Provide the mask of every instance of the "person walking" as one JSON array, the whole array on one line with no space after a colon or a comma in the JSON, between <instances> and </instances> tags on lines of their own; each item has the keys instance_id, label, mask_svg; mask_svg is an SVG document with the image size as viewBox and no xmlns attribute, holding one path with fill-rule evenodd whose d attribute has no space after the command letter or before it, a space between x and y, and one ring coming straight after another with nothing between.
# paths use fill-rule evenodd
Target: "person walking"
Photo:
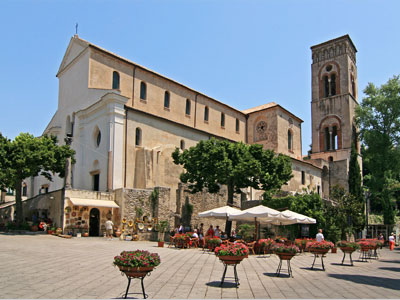
<instances>
[{"instance_id":1,"label":"person walking","mask_svg":"<svg viewBox=\"0 0 400 300\"><path fill-rule=\"evenodd\" d=\"M108 219L105 223L107 238L110 240L112 240L113 228L114 225L112 221L111 222L111 218L108 218Z\"/></svg>"},{"instance_id":2,"label":"person walking","mask_svg":"<svg viewBox=\"0 0 400 300\"><path fill-rule=\"evenodd\" d=\"M318 242L322 242L324 239L324 235L322 233L322 229L319 229L317 234L316 237L316 241Z\"/></svg>"},{"instance_id":3,"label":"person walking","mask_svg":"<svg viewBox=\"0 0 400 300\"><path fill-rule=\"evenodd\" d=\"M392 232L388 239L389 241L389 245L390 251L393 251L394 250L395 242L395 236L393 232Z\"/></svg>"}]
</instances>

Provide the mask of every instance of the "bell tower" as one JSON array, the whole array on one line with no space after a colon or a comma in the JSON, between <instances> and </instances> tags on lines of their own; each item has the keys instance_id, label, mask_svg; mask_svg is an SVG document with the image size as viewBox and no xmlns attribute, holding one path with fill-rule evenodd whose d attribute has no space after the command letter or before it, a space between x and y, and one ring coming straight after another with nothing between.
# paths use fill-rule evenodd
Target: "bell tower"
<instances>
[{"instance_id":1,"label":"bell tower","mask_svg":"<svg viewBox=\"0 0 400 300\"><path fill-rule=\"evenodd\" d=\"M356 137L356 127L354 119L355 113L355 108L358 104L357 70L356 63L356 49L352 41L348 35L340 37L311 47L312 53L312 100L311 104L312 114L312 158L315 159L321 158L328 161L339 161L349 159L352 142L358 148L359 146Z\"/></svg>"},{"instance_id":2,"label":"bell tower","mask_svg":"<svg viewBox=\"0 0 400 300\"><path fill-rule=\"evenodd\" d=\"M358 106L358 88L357 84L356 49L348 34L311 47L312 55L312 99L311 103L312 117L312 148L311 159L321 159L329 162L329 187L338 184L348 189L348 169L352 144L354 144L359 153L359 145L356 134L357 130L355 122L355 107Z\"/></svg>"}]
</instances>

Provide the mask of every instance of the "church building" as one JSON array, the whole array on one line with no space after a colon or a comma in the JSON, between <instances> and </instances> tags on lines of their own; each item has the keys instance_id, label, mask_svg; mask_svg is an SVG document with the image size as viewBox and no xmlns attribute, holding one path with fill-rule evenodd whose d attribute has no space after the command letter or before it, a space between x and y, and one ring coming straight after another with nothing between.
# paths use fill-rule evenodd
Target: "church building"
<instances>
[{"instance_id":1,"label":"church building","mask_svg":"<svg viewBox=\"0 0 400 300\"><path fill-rule=\"evenodd\" d=\"M354 110L357 104L357 88L356 49L348 34L312 47L312 150L307 158L302 158L301 119L277 103L272 102L241 111L167 77L82 39L76 35L71 39L58 71L59 87L58 108L43 134L56 135L60 143L68 142L76 152L76 163L68 168L67 177L63 179L55 177L51 183L43 177L27 178L24 183L29 204L28 211L39 207L64 230L87 229L91 235L103 234L105 220L111 216L116 226L131 220L141 224L143 217L149 225L151 220L168 220L171 227L184 221L188 205L193 208L188 223L199 224L196 213L226 204L226 194L223 189L216 195L204 193L190 194L178 180L183 168L173 163L171 154L177 147L183 150L196 145L199 141L212 138L225 139L233 142L256 143L290 157L294 176L281 190L291 193L309 191L317 192L324 198L329 198L329 187L337 183L346 187L349 160L352 142L358 147L354 119ZM235 198L238 207L243 201L260 199L262 191L247 189Z\"/></svg>"}]
</instances>

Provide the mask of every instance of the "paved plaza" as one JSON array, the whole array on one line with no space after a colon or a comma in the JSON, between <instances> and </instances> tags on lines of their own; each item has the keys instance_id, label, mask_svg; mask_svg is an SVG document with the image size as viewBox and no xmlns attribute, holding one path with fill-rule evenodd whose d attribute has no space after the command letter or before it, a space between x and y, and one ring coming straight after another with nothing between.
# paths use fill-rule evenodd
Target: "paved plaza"
<instances>
[{"instance_id":1,"label":"paved plaza","mask_svg":"<svg viewBox=\"0 0 400 300\"><path fill-rule=\"evenodd\" d=\"M341 266L342 253L339 249L337 254L329 253L325 259L326 271L310 270L313 259L312 255L308 253L297 256L292 259L293 279L286 276L276 277L275 272L280 260L275 256L251 255L237 267L240 281L239 289L234 287L233 280L233 268L228 267L227 280L223 288L219 287L224 266L215 255L198 249L157 248L156 242L130 242L115 240L109 241L103 238L81 238L65 239L49 235L20 235L0 234L0 298L121 298L124 294L127 284L127 280L112 263L114 256L125 250L142 249L159 253L162 263L143 281L149 298L187 298L191 299L210 298L214 299L227 298L400 298L400 249L391 252L387 249L381 250L379 259L368 262L358 262L358 252L354 253L355 266ZM133 280L128 298L142 298L140 280ZM284 262L283 269L287 266Z\"/></svg>"}]
</instances>

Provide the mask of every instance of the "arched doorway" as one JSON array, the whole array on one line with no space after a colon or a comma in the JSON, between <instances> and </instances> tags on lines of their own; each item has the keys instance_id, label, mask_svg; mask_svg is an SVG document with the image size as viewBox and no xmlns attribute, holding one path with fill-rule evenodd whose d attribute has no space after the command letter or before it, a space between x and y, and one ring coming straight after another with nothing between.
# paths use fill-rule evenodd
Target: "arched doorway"
<instances>
[{"instance_id":1,"label":"arched doorway","mask_svg":"<svg viewBox=\"0 0 400 300\"><path fill-rule=\"evenodd\" d=\"M89 230L89 236L99 236L100 214L99 209L95 208L92 208L90 211Z\"/></svg>"}]
</instances>

